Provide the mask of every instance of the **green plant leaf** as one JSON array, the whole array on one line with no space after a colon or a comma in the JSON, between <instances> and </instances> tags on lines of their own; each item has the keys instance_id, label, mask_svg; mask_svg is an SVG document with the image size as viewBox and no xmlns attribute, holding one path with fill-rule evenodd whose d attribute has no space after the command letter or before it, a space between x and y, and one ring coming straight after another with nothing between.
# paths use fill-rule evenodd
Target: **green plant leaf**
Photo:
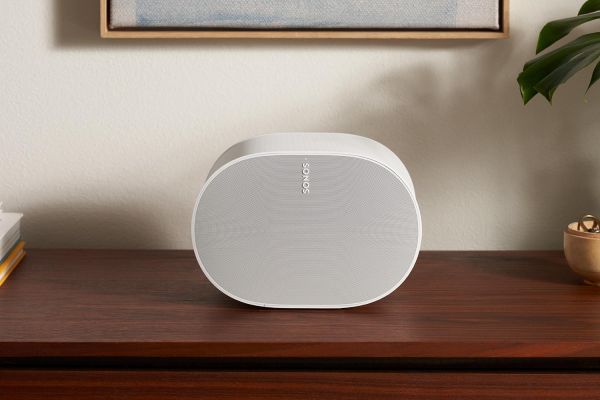
<instances>
[{"instance_id":1,"label":"green plant leaf","mask_svg":"<svg viewBox=\"0 0 600 400\"><path fill-rule=\"evenodd\" d=\"M596 11L600 11L600 0L589 0L585 3L584 3L579 12L579 16L580 15L591 13Z\"/></svg>"},{"instance_id":2,"label":"green plant leaf","mask_svg":"<svg viewBox=\"0 0 600 400\"><path fill-rule=\"evenodd\" d=\"M587 92L600 78L600 63L598 63L594 69L591 80L586 91L587 94Z\"/></svg>"},{"instance_id":3,"label":"green plant leaf","mask_svg":"<svg viewBox=\"0 0 600 400\"><path fill-rule=\"evenodd\" d=\"M550 102L552 102L553 95L558 87L569 79L578 72L591 64L600 57L600 48L589 48L575 55L570 59L565 62L540 81L534 87L536 91L544 96Z\"/></svg>"},{"instance_id":4,"label":"green plant leaf","mask_svg":"<svg viewBox=\"0 0 600 400\"><path fill-rule=\"evenodd\" d=\"M590 21L600 18L600 11L596 11L574 17L552 21L546 24L540 33L537 46L536 53L539 53L570 33L576 27Z\"/></svg>"},{"instance_id":5,"label":"green plant leaf","mask_svg":"<svg viewBox=\"0 0 600 400\"><path fill-rule=\"evenodd\" d=\"M587 53L596 51L600 51L600 32L584 35L550 52L540 56L526 63L521 73L518 78L521 94L525 104L526 104L539 93L535 86L564 64L568 62L582 53Z\"/></svg>"}]
</instances>

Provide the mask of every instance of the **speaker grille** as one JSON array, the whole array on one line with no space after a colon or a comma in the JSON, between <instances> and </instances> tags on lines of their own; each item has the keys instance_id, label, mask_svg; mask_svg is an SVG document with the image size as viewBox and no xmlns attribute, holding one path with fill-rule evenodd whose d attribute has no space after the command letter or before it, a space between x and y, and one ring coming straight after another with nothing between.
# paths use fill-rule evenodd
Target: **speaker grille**
<instances>
[{"instance_id":1,"label":"speaker grille","mask_svg":"<svg viewBox=\"0 0 600 400\"><path fill-rule=\"evenodd\" d=\"M195 250L209 278L229 294L255 304L285 307L337 307L369 302L393 289L406 275L411 267L419 246L419 217L417 207L406 186L389 170L369 160L347 156L317 155L272 155L245 159L225 168L207 184L198 203L193 223ZM303 193L303 186L308 174L309 193ZM302 167L308 163L309 173Z\"/></svg>"}]
</instances>

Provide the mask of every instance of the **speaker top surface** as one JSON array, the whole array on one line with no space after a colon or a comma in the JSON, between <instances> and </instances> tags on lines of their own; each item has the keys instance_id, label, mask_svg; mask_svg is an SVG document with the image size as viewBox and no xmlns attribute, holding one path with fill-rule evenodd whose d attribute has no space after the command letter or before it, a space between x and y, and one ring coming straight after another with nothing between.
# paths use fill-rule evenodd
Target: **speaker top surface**
<instances>
[{"instance_id":1,"label":"speaker top surface","mask_svg":"<svg viewBox=\"0 0 600 400\"><path fill-rule=\"evenodd\" d=\"M399 159L386 147L370 139L344 134L307 134L265 135L234 146L224 153L215 164L197 200L192 223L192 234L195 253L204 272L213 284L227 295L245 303L261 306L287 308L343 308L367 304L388 295L407 277L415 262L420 247L421 224L419 211L410 177Z\"/></svg>"}]
</instances>

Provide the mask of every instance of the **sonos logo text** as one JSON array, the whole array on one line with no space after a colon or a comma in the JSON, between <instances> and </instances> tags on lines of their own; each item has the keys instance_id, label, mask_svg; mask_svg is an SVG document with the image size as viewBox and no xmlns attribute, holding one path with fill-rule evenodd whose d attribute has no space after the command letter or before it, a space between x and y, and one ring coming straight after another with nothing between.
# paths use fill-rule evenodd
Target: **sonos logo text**
<instances>
[{"instance_id":1,"label":"sonos logo text","mask_svg":"<svg viewBox=\"0 0 600 400\"><path fill-rule=\"evenodd\" d=\"M310 194L310 164L306 162L302 164L302 193L306 195Z\"/></svg>"}]
</instances>

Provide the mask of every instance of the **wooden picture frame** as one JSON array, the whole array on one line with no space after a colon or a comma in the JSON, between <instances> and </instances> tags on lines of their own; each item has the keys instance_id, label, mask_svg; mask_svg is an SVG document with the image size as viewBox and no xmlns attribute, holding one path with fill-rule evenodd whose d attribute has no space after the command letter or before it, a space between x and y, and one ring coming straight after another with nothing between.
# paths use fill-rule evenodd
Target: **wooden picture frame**
<instances>
[{"instance_id":1,"label":"wooden picture frame","mask_svg":"<svg viewBox=\"0 0 600 400\"><path fill-rule=\"evenodd\" d=\"M238 30L194 29L111 29L109 18L110 0L100 0L100 33L102 38L111 39L504 39L509 37L509 0L500 0L500 30L475 30L471 29L459 30L338 30L321 29L317 30Z\"/></svg>"}]
</instances>

